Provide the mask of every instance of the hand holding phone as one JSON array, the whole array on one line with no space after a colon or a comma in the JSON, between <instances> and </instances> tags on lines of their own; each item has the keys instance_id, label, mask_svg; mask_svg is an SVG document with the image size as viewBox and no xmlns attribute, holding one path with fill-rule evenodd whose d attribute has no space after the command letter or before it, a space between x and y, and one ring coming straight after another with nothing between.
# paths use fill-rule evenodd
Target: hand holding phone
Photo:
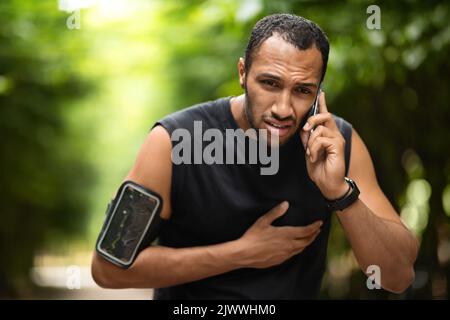
<instances>
[{"instance_id":1,"label":"hand holding phone","mask_svg":"<svg viewBox=\"0 0 450 320\"><path fill-rule=\"evenodd\" d=\"M310 115L309 113L308 118L315 115L319 113L319 97L322 91L321 86L320 84L313 104L311 108ZM313 132L315 128L313 127L310 131L311 134Z\"/></svg>"},{"instance_id":2,"label":"hand holding phone","mask_svg":"<svg viewBox=\"0 0 450 320\"><path fill-rule=\"evenodd\" d=\"M309 132L305 132L302 130L307 121L310 117L318 114L319 112L319 97L322 91L321 87L322 83L319 83L319 87L316 93L316 95L313 104L312 104L308 113L304 118L304 119L301 124L299 130L300 130L301 140L306 150L306 144L309 138L309 137L313 132L315 128L314 127L309 130Z\"/></svg>"}]
</instances>

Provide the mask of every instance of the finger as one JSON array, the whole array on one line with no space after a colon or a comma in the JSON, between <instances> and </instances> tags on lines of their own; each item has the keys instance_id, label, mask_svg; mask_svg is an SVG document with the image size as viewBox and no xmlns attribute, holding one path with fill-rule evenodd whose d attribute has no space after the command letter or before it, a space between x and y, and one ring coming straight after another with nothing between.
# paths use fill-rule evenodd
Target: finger
<instances>
[{"instance_id":1,"label":"finger","mask_svg":"<svg viewBox=\"0 0 450 320\"><path fill-rule=\"evenodd\" d=\"M328 113L320 113L316 115L309 117L306 122L302 129L304 130L302 131L309 131L314 128L320 125L321 125L325 126L333 130L338 130L337 126L333 117L332 114L327 112Z\"/></svg>"},{"instance_id":2,"label":"finger","mask_svg":"<svg viewBox=\"0 0 450 320\"><path fill-rule=\"evenodd\" d=\"M299 227L292 226L276 227L279 229L290 237L295 239L299 239L308 237L315 233L322 226L323 222L319 220L307 226L297 226Z\"/></svg>"},{"instance_id":3,"label":"finger","mask_svg":"<svg viewBox=\"0 0 450 320\"><path fill-rule=\"evenodd\" d=\"M304 227L284 226L280 227L276 226L277 230L283 235L287 238L291 240L294 239L298 239L307 238L316 232L319 228L317 225L317 227L313 229L307 229L306 231Z\"/></svg>"},{"instance_id":4,"label":"finger","mask_svg":"<svg viewBox=\"0 0 450 320\"><path fill-rule=\"evenodd\" d=\"M315 139L318 137L322 136L332 138L336 136L336 133L328 128L321 125L318 125L315 130L311 133L307 142L306 149L307 152L306 152L308 156L310 155L309 152L310 152L309 147L313 144Z\"/></svg>"},{"instance_id":5,"label":"finger","mask_svg":"<svg viewBox=\"0 0 450 320\"><path fill-rule=\"evenodd\" d=\"M317 234L321 232L321 225L323 224L318 224L317 228L312 229L307 231L303 231L302 235L300 237L298 234L296 238L293 239L297 240L301 240L308 241L311 237L315 237Z\"/></svg>"},{"instance_id":6,"label":"finger","mask_svg":"<svg viewBox=\"0 0 450 320\"><path fill-rule=\"evenodd\" d=\"M324 153L329 154L337 153L337 139L325 137L317 137L312 145L308 147L309 153L308 157L311 163L315 162L323 157Z\"/></svg>"},{"instance_id":7,"label":"finger","mask_svg":"<svg viewBox=\"0 0 450 320\"><path fill-rule=\"evenodd\" d=\"M283 202L274 207L268 212L260 218L260 221L265 224L269 225L275 220L280 217L287 211L289 207L289 203L287 201L283 201Z\"/></svg>"},{"instance_id":8,"label":"finger","mask_svg":"<svg viewBox=\"0 0 450 320\"><path fill-rule=\"evenodd\" d=\"M322 113L328 113L328 110L326 104L325 92L323 91L322 90L319 96L319 112Z\"/></svg>"},{"instance_id":9,"label":"finger","mask_svg":"<svg viewBox=\"0 0 450 320\"><path fill-rule=\"evenodd\" d=\"M304 148L306 151L308 140L309 142L310 135L310 131L300 130L300 137Z\"/></svg>"},{"instance_id":10,"label":"finger","mask_svg":"<svg viewBox=\"0 0 450 320\"><path fill-rule=\"evenodd\" d=\"M311 136L317 129L320 126L326 122L329 121L329 115L327 114L321 114L310 117L305 124L300 132L300 134L301 140L305 150L306 152L308 142ZM315 131L310 129L315 128Z\"/></svg>"},{"instance_id":11,"label":"finger","mask_svg":"<svg viewBox=\"0 0 450 320\"><path fill-rule=\"evenodd\" d=\"M295 252L294 254L297 254L301 252L308 246L317 238L320 233L320 229L317 231L311 236L310 237L297 240L294 240Z\"/></svg>"},{"instance_id":12,"label":"finger","mask_svg":"<svg viewBox=\"0 0 450 320\"><path fill-rule=\"evenodd\" d=\"M313 229L290 230L290 231L288 234L289 239L297 240L308 239L312 236L313 236L322 229L318 226Z\"/></svg>"}]
</instances>

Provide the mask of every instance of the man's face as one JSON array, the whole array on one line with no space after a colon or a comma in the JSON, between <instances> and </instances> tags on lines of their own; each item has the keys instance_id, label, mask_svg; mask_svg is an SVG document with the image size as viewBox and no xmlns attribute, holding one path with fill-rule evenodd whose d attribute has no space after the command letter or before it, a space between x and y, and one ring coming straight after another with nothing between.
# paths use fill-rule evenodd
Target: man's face
<instances>
[{"instance_id":1,"label":"man's face","mask_svg":"<svg viewBox=\"0 0 450 320\"><path fill-rule=\"evenodd\" d=\"M322 59L320 51L314 46L306 50L300 50L277 35L274 35L263 42L254 54L249 72L245 75L244 66L244 60L240 60L239 65L240 81L244 86L246 94L245 110L250 126L256 129L268 129L268 142L273 134L278 134L280 145L285 144L292 136L298 132L299 125L308 112L315 98L317 92L322 70Z\"/></svg>"}]
</instances>

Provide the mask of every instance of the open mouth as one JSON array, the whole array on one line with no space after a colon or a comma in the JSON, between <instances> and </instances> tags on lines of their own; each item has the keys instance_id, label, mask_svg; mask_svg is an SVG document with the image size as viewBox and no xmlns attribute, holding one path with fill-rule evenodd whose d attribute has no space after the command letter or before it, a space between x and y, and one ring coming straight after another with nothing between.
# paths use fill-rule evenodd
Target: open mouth
<instances>
[{"instance_id":1,"label":"open mouth","mask_svg":"<svg viewBox=\"0 0 450 320\"><path fill-rule=\"evenodd\" d=\"M264 122L265 126L271 133L272 134L278 135L280 138L286 135L291 127L292 126L291 124L287 125L283 124L275 123L271 121L265 120Z\"/></svg>"}]
</instances>

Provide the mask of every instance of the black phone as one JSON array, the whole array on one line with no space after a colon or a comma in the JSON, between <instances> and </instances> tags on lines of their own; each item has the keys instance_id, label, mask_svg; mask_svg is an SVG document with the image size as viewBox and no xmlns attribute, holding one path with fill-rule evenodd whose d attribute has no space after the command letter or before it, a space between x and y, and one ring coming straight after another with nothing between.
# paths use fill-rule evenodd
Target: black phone
<instances>
[{"instance_id":1,"label":"black phone","mask_svg":"<svg viewBox=\"0 0 450 320\"><path fill-rule=\"evenodd\" d=\"M316 93L314 101L309 110L306 116L305 116L299 129L301 130L306 123L309 118L319 113L319 98L320 94L322 91L322 85L323 84L319 83L319 87ZM314 128L310 130L313 132Z\"/></svg>"},{"instance_id":2,"label":"black phone","mask_svg":"<svg viewBox=\"0 0 450 320\"><path fill-rule=\"evenodd\" d=\"M97 242L96 249L99 254L112 263L123 268L129 268L141 250L148 246L158 235L160 224L160 219L159 215L162 207L162 199L159 195L132 181L125 181L120 187L116 197L108 206L106 218Z\"/></svg>"},{"instance_id":3,"label":"black phone","mask_svg":"<svg viewBox=\"0 0 450 320\"><path fill-rule=\"evenodd\" d=\"M315 99L310 111L308 118L315 115L319 113L319 97L322 90L321 87L321 85L319 85L319 89L317 91ZM312 128L310 132L312 133L314 130L314 128Z\"/></svg>"}]
</instances>

